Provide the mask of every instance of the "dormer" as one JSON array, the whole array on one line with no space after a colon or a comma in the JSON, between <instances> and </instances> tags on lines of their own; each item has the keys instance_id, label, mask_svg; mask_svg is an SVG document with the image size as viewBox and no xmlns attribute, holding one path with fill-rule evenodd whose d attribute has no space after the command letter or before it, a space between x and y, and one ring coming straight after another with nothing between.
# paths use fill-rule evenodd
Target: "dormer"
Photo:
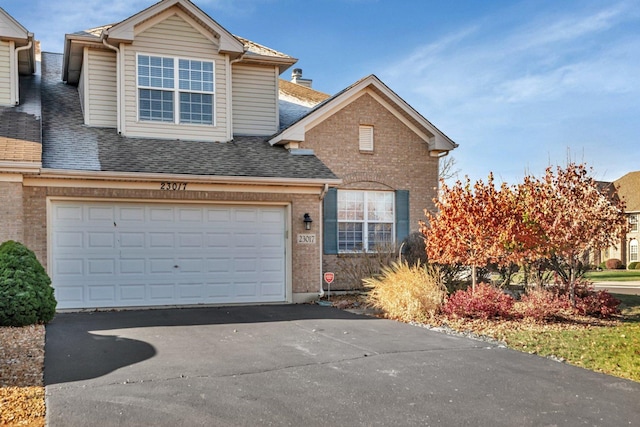
<instances>
[{"instance_id":1,"label":"dormer","mask_svg":"<svg viewBox=\"0 0 640 427\"><path fill-rule=\"evenodd\" d=\"M63 69L63 80L72 85L77 85L86 125L117 128L123 136L204 141L230 141L234 134L255 135L269 135L278 130L277 85L279 71L294 63L295 59L256 44L251 44L234 36L188 0L163 0L119 23L66 35ZM248 86L253 107L248 109L243 101ZM266 122L251 117L251 113L265 114L265 108L260 103L266 105ZM249 115L249 126L243 118Z\"/></svg>"},{"instance_id":2,"label":"dormer","mask_svg":"<svg viewBox=\"0 0 640 427\"><path fill-rule=\"evenodd\" d=\"M5 106L14 106L19 104L20 97L19 88L19 76L24 75L32 75L35 71L36 56L35 53L36 44L33 33L29 32L3 9L0 7L0 105Z\"/></svg>"}]
</instances>

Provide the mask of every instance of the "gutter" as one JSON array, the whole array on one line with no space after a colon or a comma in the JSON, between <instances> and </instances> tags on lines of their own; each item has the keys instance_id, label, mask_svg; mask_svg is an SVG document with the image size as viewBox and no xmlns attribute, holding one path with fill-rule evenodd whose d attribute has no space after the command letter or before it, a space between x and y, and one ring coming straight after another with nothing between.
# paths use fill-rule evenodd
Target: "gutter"
<instances>
[{"instance_id":1,"label":"gutter","mask_svg":"<svg viewBox=\"0 0 640 427\"><path fill-rule=\"evenodd\" d=\"M107 30L102 32L101 38L103 45L108 48L116 52L116 84L117 124L117 132L120 136L122 134L121 123L122 122L121 115L121 66L120 49L107 43L108 34Z\"/></svg>"},{"instance_id":2,"label":"gutter","mask_svg":"<svg viewBox=\"0 0 640 427\"><path fill-rule=\"evenodd\" d=\"M19 63L19 59L18 57L20 52L24 50L31 49L33 45L33 34L29 33L29 41L27 45L21 47L15 48L14 52L15 54L15 84L15 98L13 101L15 105L19 105L20 98L19 93L19 69L18 71Z\"/></svg>"}]
</instances>

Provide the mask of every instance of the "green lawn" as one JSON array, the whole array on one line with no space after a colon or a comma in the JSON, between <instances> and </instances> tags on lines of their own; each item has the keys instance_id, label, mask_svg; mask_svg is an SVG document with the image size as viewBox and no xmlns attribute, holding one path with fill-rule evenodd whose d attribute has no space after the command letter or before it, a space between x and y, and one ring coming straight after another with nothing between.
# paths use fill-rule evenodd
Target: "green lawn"
<instances>
[{"instance_id":1,"label":"green lawn","mask_svg":"<svg viewBox=\"0 0 640 427\"><path fill-rule=\"evenodd\" d=\"M507 332L505 338L508 345L512 348L545 356L551 355L563 358L569 363L596 371L629 379L640 382L640 314L640 296L630 295L612 294L623 302L620 307L625 320L616 326L595 326L581 329L515 330Z\"/></svg>"},{"instance_id":2,"label":"green lawn","mask_svg":"<svg viewBox=\"0 0 640 427\"><path fill-rule=\"evenodd\" d=\"M640 281L640 270L605 270L603 271L595 271L587 272L585 276L588 279L595 282L600 281Z\"/></svg>"}]
</instances>

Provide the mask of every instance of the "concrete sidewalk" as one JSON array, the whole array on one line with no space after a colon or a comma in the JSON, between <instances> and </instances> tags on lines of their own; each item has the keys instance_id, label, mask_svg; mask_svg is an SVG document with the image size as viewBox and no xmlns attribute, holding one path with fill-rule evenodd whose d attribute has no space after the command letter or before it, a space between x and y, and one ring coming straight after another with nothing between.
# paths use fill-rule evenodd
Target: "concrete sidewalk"
<instances>
[{"instance_id":1,"label":"concrete sidewalk","mask_svg":"<svg viewBox=\"0 0 640 427\"><path fill-rule=\"evenodd\" d=\"M492 344L444 334L411 325L352 314L332 308L309 305L238 307L60 314L47 326L45 374L49 426L151 426L204 425L244 426L267 425L323 426L332 425L468 425L481 426L586 425L617 426L637 425L640 415L640 383L615 378Z\"/></svg>"}]
</instances>

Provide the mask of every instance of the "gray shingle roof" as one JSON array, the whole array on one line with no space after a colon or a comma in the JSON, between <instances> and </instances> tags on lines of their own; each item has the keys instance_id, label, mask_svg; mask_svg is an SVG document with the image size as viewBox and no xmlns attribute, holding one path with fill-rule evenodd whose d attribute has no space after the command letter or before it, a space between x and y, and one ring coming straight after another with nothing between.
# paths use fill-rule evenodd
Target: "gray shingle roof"
<instances>
[{"instance_id":1,"label":"gray shingle roof","mask_svg":"<svg viewBox=\"0 0 640 427\"><path fill-rule=\"evenodd\" d=\"M20 105L13 107L0 107L0 137L12 138L14 139L41 143L41 116L39 86L39 76L33 76L20 76Z\"/></svg>"},{"instance_id":2,"label":"gray shingle roof","mask_svg":"<svg viewBox=\"0 0 640 427\"><path fill-rule=\"evenodd\" d=\"M61 82L62 55L42 53L43 163L44 168L123 172L160 173L220 176L263 177L305 179L338 179L331 170L313 155L294 155L284 148L270 145L267 137L236 137L232 142L224 143L134 138L128 138L118 135L115 129L93 128L84 125L77 89Z\"/></svg>"}]
</instances>

